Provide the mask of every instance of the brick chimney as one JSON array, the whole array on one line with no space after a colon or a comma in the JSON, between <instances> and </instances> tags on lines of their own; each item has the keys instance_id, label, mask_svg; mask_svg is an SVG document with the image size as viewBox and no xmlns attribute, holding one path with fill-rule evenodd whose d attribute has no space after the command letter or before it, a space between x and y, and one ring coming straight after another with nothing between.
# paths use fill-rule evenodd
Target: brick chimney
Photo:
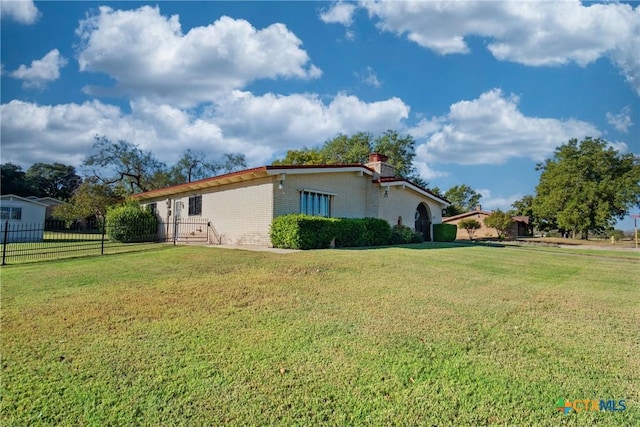
<instances>
[{"instance_id":1,"label":"brick chimney","mask_svg":"<svg viewBox=\"0 0 640 427\"><path fill-rule=\"evenodd\" d=\"M396 175L395 167L387 163L388 157L379 153L371 153L369 156L369 162L364 165L374 170L374 179L389 177L395 177Z\"/></svg>"}]
</instances>

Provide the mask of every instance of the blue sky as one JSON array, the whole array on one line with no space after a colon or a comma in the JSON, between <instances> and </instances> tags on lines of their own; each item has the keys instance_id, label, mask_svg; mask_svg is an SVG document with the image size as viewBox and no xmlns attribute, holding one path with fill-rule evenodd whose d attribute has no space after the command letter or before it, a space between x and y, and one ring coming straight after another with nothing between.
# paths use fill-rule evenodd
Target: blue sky
<instances>
[{"instance_id":1,"label":"blue sky","mask_svg":"<svg viewBox=\"0 0 640 427\"><path fill-rule=\"evenodd\" d=\"M2 160L26 167L36 162L61 162L79 167L97 135L131 141L171 165L186 148L207 153L212 160L227 152L244 152L250 166L269 164L288 150L319 145L336 134L366 131L377 134L389 128L412 134L417 142L416 165L424 179L443 190L464 182L482 193L483 209L508 208L513 201L534 191L539 175L534 165L552 155L554 148L572 138L603 137L623 152L640 153L640 12L639 3L521 2L216 2L38 2L1 0L2 124ZM634 223L628 218L619 225L630 230Z\"/></svg>"}]
</instances>

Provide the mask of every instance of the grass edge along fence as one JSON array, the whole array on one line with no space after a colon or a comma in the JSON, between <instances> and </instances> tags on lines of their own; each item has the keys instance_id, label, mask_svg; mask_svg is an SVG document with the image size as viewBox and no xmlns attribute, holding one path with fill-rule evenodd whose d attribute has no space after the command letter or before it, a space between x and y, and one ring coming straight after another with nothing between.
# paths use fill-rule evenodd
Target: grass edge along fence
<instances>
[{"instance_id":1,"label":"grass edge along fence","mask_svg":"<svg viewBox=\"0 0 640 427\"><path fill-rule=\"evenodd\" d=\"M62 221L47 221L43 224L11 224L8 220L0 223L0 237L2 265L111 254L142 250L152 248L154 243L210 243L213 239L210 224L206 219L197 219L179 220L166 223L153 218L152 220L140 220L125 224L104 220L93 222L80 221L69 224Z\"/></svg>"}]
</instances>

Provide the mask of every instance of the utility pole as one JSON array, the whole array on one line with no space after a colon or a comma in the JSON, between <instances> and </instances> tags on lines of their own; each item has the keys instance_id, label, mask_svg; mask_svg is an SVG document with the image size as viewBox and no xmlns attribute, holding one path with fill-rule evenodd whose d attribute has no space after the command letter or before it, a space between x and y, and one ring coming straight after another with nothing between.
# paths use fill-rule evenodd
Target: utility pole
<instances>
[{"instance_id":1,"label":"utility pole","mask_svg":"<svg viewBox=\"0 0 640 427\"><path fill-rule=\"evenodd\" d=\"M633 214L635 215L631 215L634 220L634 232L635 244L635 248L638 249L638 234L637 223L637 219L640 218L640 214Z\"/></svg>"}]
</instances>

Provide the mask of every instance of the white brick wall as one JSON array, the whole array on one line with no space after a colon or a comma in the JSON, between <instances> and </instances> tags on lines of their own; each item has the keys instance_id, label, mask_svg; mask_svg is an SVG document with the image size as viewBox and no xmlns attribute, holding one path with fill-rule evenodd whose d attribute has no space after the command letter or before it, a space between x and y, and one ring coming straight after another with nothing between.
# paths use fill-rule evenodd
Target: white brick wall
<instances>
[{"instance_id":1,"label":"white brick wall","mask_svg":"<svg viewBox=\"0 0 640 427\"><path fill-rule=\"evenodd\" d=\"M166 197L144 201L145 205L156 201L158 214L163 221L173 221L175 213L175 202L182 202L181 218L188 219L188 200L190 196L202 194L202 213L200 217L209 220L225 244L245 244L270 245L269 230L273 217L293 213L300 213L300 193L301 189L335 194L331 199L331 217L376 217L386 219L393 227L401 216L404 225L414 228L414 215L419 204L423 201L429 208L433 223L441 223L441 206L430 199L402 186L381 187L373 183L370 175L349 171L348 172L285 174L282 189L278 188L282 177L277 175L207 189L202 192L189 192L171 197L172 216L168 216ZM388 197L383 197L385 188L388 188Z\"/></svg>"},{"instance_id":2,"label":"white brick wall","mask_svg":"<svg viewBox=\"0 0 640 427\"><path fill-rule=\"evenodd\" d=\"M398 224L398 218L402 216L402 224L413 229L415 228L415 213L419 204L424 202L427 206L431 217L431 223L441 223L442 213L442 207L430 199L415 192L407 188L403 189L401 185L388 187L388 197L382 197L380 200L380 206L379 213L380 217L388 220L392 226ZM429 235L433 236L433 229Z\"/></svg>"},{"instance_id":3,"label":"white brick wall","mask_svg":"<svg viewBox=\"0 0 640 427\"><path fill-rule=\"evenodd\" d=\"M208 189L204 192L190 192L172 196L172 216L167 216L166 198L145 201L145 205L156 201L159 217L164 221L173 221L176 214L174 206L176 202L182 202L181 218L188 220L190 218L205 218L210 222L219 235L223 244L245 244L266 245L270 243L269 234L269 229L273 214L273 192L274 178L268 177L244 183L236 183ZM188 217L189 196L202 195L202 212L200 216Z\"/></svg>"},{"instance_id":4,"label":"white brick wall","mask_svg":"<svg viewBox=\"0 0 640 427\"><path fill-rule=\"evenodd\" d=\"M332 193L337 194L331 198L331 217L362 217L367 216L368 202L368 189L371 185L371 176L364 174L360 176L357 172L348 172L325 174L287 174L283 183L282 191L275 185L275 216L293 213L300 213L300 190L304 189L314 191Z\"/></svg>"}]
</instances>

